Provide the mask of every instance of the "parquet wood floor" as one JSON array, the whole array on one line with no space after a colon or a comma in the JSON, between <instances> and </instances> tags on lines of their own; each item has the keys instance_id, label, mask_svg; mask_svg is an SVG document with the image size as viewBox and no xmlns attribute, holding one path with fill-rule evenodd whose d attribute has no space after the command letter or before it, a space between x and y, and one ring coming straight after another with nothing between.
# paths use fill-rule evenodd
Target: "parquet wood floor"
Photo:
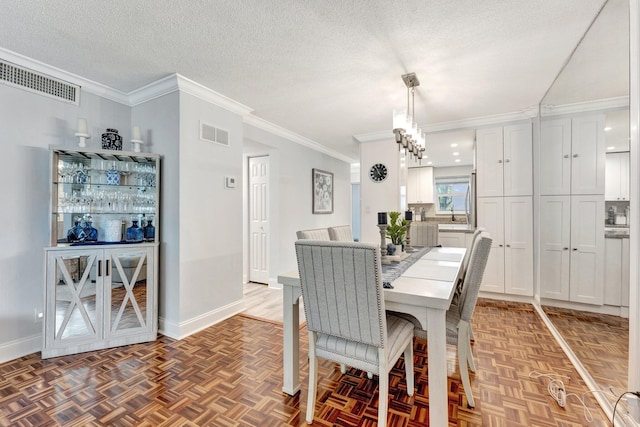
<instances>
[{"instance_id":1,"label":"parquet wood floor","mask_svg":"<svg viewBox=\"0 0 640 427\"><path fill-rule=\"evenodd\" d=\"M160 336L158 341L44 360L37 353L0 365L0 426L134 426L304 426L308 365L305 355L308 350L306 328L301 326L302 392L292 398L282 393L282 326L274 322L238 315L179 341ZM563 374L572 377L566 384L569 392L582 393L585 387L531 305L480 300L473 321L476 339L473 349L478 369L471 381L477 404L476 409L468 409L458 373L455 347L448 347L449 401L449 426L604 426L608 424L593 399L585 396L595 420L588 424L577 401L570 399L563 410L546 394L546 382L542 379L529 379L531 370ZM365 373L352 369L342 376L337 365L322 360L319 365L319 384L315 426L371 426L376 424L377 404L377 381L368 380ZM391 373L389 426L428 426L428 401L427 342L417 339L415 346L416 394L412 397L407 396L402 359Z\"/></svg>"},{"instance_id":2,"label":"parquet wood floor","mask_svg":"<svg viewBox=\"0 0 640 427\"><path fill-rule=\"evenodd\" d=\"M596 383L604 390L613 390L613 393L603 393L614 405L618 395L627 390L627 385L629 330L629 320L623 317L545 306L543 309L551 321L561 333L564 339L591 375Z\"/></svg>"}]
</instances>

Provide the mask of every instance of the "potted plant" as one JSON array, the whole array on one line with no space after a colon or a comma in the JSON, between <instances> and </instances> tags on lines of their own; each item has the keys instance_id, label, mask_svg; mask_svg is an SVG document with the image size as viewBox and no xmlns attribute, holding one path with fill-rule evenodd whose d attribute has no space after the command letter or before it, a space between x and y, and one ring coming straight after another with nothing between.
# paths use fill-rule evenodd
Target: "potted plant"
<instances>
[{"instance_id":1,"label":"potted plant","mask_svg":"<svg viewBox=\"0 0 640 427\"><path fill-rule=\"evenodd\" d=\"M404 218L400 218L401 212L393 212L389 212L389 217L390 219L389 224L386 230L386 236L391 239L391 243L393 246L392 252L389 253L389 247L388 247L387 251L391 256L398 248L401 253L407 230L407 226L408 222Z\"/></svg>"}]
</instances>

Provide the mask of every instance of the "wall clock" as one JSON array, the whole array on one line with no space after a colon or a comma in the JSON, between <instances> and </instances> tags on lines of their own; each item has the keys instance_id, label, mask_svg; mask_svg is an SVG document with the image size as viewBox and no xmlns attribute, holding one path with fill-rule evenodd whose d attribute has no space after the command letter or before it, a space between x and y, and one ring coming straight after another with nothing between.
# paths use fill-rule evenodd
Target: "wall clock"
<instances>
[{"instance_id":1,"label":"wall clock","mask_svg":"<svg viewBox=\"0 0 640 427\"><path fill-rule=\"evenodd\" d=\"M370 167L369 175L370 179L374 182L382 182L387 178L388 174L388 170L385 165L381 163L377 163Z\"/></svg>"}]
</instances>

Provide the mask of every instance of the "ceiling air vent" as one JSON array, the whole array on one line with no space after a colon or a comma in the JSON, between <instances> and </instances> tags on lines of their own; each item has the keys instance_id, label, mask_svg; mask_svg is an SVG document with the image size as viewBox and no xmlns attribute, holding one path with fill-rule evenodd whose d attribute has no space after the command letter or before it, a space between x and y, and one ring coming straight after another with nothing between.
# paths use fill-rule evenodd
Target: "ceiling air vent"
<instances>
[{"instance_id":1,"label":"ceiling air vent","mask_svg":"<svg viewBox=\"0 0 640 427\"><path fill-rule=\"evenodd\" d=\"M16 87L73 104L79 105L80 87L30 70L2 60L0 60L0 83L4 83Z\"/></svg>"},{"instance_id":2,"label":"ceiling air vent","mask_svg":"<svg viewBox=\"0 0 640 427\"><path fill-rule=\"evenodd\" d=\"M230 146L229 139L229 132L204 123L200 123L200 139L209 142L220 144L226 146Z\"/></svg>"}]
</instances>

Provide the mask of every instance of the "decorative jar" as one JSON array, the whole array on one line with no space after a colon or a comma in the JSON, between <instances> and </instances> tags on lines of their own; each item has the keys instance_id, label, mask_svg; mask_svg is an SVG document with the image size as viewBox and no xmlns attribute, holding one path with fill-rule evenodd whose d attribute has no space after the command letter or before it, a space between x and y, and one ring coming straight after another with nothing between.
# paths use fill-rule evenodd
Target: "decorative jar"
<instances>
[{"instance_id":1,"label":"decorative jar","mask_svg":"<svg viewBox=\"0 0 640 427\"><path fill-rule=\"evenodd\" d=\"M144 239L147 241L154 241L155 239L155 228L152 223L153 219L151 216L147 221L147 222L143 229Z\"/></svg>"},{"instance_id":2,"label":"decorative jar","mask_svg":"<svg viewBox=\"0 0 640 427\"><path fill-rule=\"evenodd\" d=\"M118 129L107 129L105 133L102 134L102 149L109 150L122 150L122 136L118 134Z\"/></svg>"}]
</instances>

